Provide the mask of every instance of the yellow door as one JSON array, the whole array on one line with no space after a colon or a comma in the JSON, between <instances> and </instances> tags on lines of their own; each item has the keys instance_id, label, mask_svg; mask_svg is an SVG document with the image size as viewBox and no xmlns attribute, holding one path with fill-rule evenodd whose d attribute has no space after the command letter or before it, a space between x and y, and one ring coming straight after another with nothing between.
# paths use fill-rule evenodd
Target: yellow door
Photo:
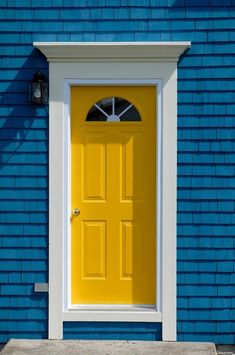
<instances>
[{"instance_id":1,"label":"yellow door","mask_svg":"<svg viewBox=\"0 0 235 355\"><path fill-rule=\"evenodd\" d=\"M71 247L71 304L155 304L156 284L156 248L155 243L156 227L155 222L156 208L155 204L156 194L156 122L156 88L149 86L77 86L71 88L71 151L72 156L71 165L72 182L71 187L71 210L75 212L71 219L72 238Z\"/></svg>"}]
</instances>

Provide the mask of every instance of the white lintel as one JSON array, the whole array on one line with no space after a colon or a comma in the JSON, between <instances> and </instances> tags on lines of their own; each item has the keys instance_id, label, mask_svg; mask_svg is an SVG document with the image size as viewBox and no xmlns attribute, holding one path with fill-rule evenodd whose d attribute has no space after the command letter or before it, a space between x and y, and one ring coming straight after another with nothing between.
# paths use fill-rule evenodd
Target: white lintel
<instances>
[{"instance_id":1,"label":"white lintel","mask_svg":"<svg viewBox=\"0 0 235 355\"><path fill-rule=\"evenodd\" d=\"M156 60L162 59L172 61L177 61L180 55L191 46L191 42L185 41L179 41L175 42L34 42L33 45L37 48L47 57L48 61L70 61L88 59L92 60L94 58L95 60L104 58L112 60L115 59L131 59L135 58L139 60L143 59Z\"/></svg>"}]
</instances>

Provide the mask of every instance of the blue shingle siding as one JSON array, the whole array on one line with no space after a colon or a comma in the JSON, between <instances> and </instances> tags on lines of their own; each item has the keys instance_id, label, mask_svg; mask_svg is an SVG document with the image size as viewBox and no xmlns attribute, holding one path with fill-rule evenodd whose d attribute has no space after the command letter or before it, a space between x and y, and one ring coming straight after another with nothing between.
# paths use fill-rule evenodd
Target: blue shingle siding
<instances>
[{"instance_id":1,"label":"blue shingle siding","mask_svg":"<svg viewBox=\"0 0 235 355\"><path fill-rule=\"evenodd\" d=\"M47 295L34 293L33 286L34 282L47 282L48 276L48 225L48 106L37 107L27 103L28 82L36 71L40 70L48 77L48 64L43 56L31 46L33 41L169 41L186 40L192 41L192 48L179 60L178 81L178 230L177 234L178 256L177 266L178 274L177 322L178 340L189 341L214 341L218 343L235 343L235 271L234 250L235 220L234 216L235 198L235 118L234 90L235 86L235 0L46 0L1 0L0 5L0 169L0 243L1 247L0 256L1 285L0 290L0 343L12 338L47 338ZM64 323L64 338L161 339L161 330L159 325L112 323Z\"/></svg>"},{"instance_id":2,"label":"blue shingle siding","mask_svg":"<svg viewBox=\"0 0 235 355\"><path fill-rule=\"evenodd\" d=\"M118 322L108 322L104 323L100 322L64 322L64 339L89 339L112 340L161 340L162 334L161 324L157 323L140 323L124 322L126 323Z\"/></svg>"},{"instance_id":3,"label":"blue shingle siding","mask_svg":"<svg viewBox=\"0 0 235 355\"><path fill-rule=\"evenodd\" d=\"M230 8L218 8L211 6L207 17L202 9L196 11L188 10L198 29L205 29L207 33L207 42L197 50L198 44L193 43L192 49L179 63L179 87L178 146L178 310L177 314L178 322L178 340L197 341L205 341L209 340L219 343L234 343L235 338L234 325L234 281L233 277L235 269L234 258L234 168L234 128L235 124L234 115L234 54L233 32L226 30L225 22L234 27L234 18L228 20ZM199 20L202 12L205 16L206 22Z\"/></svg>"}]
</instances>

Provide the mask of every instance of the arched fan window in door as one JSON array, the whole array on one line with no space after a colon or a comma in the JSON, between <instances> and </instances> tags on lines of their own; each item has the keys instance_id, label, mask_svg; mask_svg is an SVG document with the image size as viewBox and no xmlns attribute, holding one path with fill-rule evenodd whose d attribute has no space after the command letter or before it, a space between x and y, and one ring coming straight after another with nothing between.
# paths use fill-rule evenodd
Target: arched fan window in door
<instances>
[{"instance_id":1,"label":"arched fan window in door","mask_svg":"<svg viewBox=\"0 0 235 355\"><path fill-rule=\"evenodd\" d=\"M105 121L110 122L131 121L141 121L140 115L138 111L134 105L125 99L118 97L109 97L101 100L94 104L89 111L87 116L86 121Z\"/></svg>"}]
</instances>

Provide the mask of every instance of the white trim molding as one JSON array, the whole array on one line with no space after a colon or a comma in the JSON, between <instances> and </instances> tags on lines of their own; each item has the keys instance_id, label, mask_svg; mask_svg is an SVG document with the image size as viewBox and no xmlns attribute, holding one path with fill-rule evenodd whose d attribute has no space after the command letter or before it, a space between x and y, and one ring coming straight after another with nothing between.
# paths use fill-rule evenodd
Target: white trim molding
<instances>
[{"instance_id":1,"label":"white trim molding","mask_svg":"<svg viewBox=\"0 0 235 355\"><path fill-rule=\"evenodd\" d=\"M47 57L49 64L49 89L50 93L49 104L49 339L63 339L63 321L105 321L162 322L162 336L164 341L176 341L176 187L177 101L177 62L180 55L190 46L190 42L132 42L72 43L38 42L33 44ZM157 292L157 298L158 302L155 308L137 309L133 308L113 307L107 309L87 307L71 307L69 300L70 280L69 276L70 234L69 220L70 215L70 85L156 85L158 94L157 99L157 195L156 199L157 207Z\"/></svg>"},{"instance_id":2,"label":"white trim molding","mask_svg":"<svg viewBox=\"0 0 235 355\"><path fill-rule=\"evenodd\" d=\"M35 42L33 45L40 49L50 62L53 61L72 61L80 59L87 59L91 61L104 60L126 60L127 58L131 59L135 58L135 60L148 60L161 61L162 59L170 61L177 61L182 52L190 47L190 42L59 42Z\"/></svg>"}]
</instances>

